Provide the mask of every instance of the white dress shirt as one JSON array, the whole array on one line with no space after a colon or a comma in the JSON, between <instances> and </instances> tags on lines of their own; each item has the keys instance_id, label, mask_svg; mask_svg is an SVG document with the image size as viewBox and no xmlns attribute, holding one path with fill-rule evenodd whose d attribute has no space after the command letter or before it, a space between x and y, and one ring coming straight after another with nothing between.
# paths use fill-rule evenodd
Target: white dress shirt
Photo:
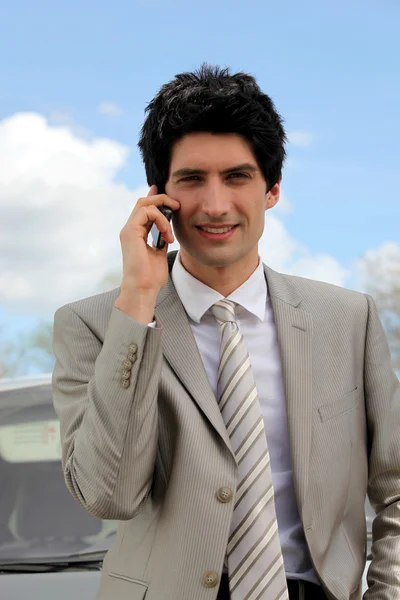
<instances>
[{"instance_id":1,"label":"white dress shirt","mask_svg":"<svg viewBox=\"0 0 400 600\"><path fill-rule=\"evenodd\" d=\"M293 481L285 401L279 348L271 305L262 262L259 258L259 265L247 281L234 291L227 298L239 305L236 312L238 326L246 342L261 406L270 455L278 528L287 578L302 579L319 583L312 566L296 502ZM187 314L213 392L217 397L217 376L220 347L220 335L218 323L209 308L224 296L192 276L183 266L178 252L171 274L174 285Z\"/></svg>"}]
</instances>

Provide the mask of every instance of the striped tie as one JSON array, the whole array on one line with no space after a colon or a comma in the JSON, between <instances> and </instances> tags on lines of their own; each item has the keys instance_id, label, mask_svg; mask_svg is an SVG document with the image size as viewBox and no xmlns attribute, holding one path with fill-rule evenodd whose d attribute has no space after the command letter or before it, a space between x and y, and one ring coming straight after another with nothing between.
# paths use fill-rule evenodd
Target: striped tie
<instances>
[{"instance_id":1,"label":"striped tie","mask_svg":"<svg viewBox=\"0 0 400 600\"><path fill-rule=\"evenodd\" d=\"M227 551L230 594L232 600L288 600L288 592L274 504L274 495L269 454L260 404L245 342L236 322L234 303L225 299L215 303L211 309L220 326L221 342L218 376L218 402L231 442L238 466L239 478Z\"/></svg>"}]
</instances>

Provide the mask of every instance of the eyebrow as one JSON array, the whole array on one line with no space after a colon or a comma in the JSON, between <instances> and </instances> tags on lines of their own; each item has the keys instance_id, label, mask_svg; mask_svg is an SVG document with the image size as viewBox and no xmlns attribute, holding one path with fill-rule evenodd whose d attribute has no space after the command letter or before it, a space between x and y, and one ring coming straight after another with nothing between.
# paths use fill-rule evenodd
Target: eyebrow
<instances>
[{"instance_id":1,"label":"eyebrow","mask_svg":"<svg viewBox=\"0 0 400 600\"><path fill-rule=\"evenodd\" d=\"M243 164L236 165L220 171L222 175L245 170L255 172L259 169L256 166L250 163L241 163ZM203 175L207 174L207 171L202 169L196 168L182 168L172 173L172 178L176 178L178 177L192 175Z\"/></svg>"}]
</instances>

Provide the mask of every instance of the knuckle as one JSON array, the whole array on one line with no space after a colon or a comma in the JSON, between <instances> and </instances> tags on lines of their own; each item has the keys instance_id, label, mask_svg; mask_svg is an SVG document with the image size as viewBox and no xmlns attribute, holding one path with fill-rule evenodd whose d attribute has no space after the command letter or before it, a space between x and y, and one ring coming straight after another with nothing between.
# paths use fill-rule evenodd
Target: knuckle
<instances>
[{"instance_id":1,"label":"knuckle","mask_svg":"<svg viewBox=\"0 0 400 600\"><path fill-rule=\"evenodd\" d=\"M122 229L124 230L121 230L119 238L121 242L123 242L128 238L127 234L126 229Z\"/></svg>"},{"instance_id":2,"label":"knuckle","mask_svg":"<svg viewBox=\"0 0 400 600\"><path fill-rule=\"evenodd\" d=\"M150 214L151 214L151 207L147 206L141 206L143 207L139 207L138 212L134 221L135 223L137 219L138 220L143 218L148 219Z\"/></svg>"}]
</instances>

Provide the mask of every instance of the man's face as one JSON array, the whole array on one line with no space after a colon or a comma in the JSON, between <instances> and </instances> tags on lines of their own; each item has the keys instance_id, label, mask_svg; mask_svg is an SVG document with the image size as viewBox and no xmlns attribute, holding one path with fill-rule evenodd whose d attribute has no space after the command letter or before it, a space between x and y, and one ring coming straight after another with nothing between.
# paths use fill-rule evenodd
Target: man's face
<instances>
[{"instance_id":1,"label":"man's face","mask_svg":"<svg viewBox=\"0 0 400 600\"><path fill-rule=\"evenodd\" d=\"M275 205L279 198L279 183L274 186L270 192L266 193L267 185L248 143L244 138L235 134L216 134L197 132L189 134L177 142L173 147L168 180L165 189L167 194L180 202L181 207L173 218L174 231L180 246L181 255L185 266L193 264L197 267L228 267L239 262L245 268L247 263L258 264L258 242L263 232L265 210ZM228 232L218 233L215 228L228 228ZM208 232L204 229L212 228L215 232Z\"/></svg>"}]
</instances>

